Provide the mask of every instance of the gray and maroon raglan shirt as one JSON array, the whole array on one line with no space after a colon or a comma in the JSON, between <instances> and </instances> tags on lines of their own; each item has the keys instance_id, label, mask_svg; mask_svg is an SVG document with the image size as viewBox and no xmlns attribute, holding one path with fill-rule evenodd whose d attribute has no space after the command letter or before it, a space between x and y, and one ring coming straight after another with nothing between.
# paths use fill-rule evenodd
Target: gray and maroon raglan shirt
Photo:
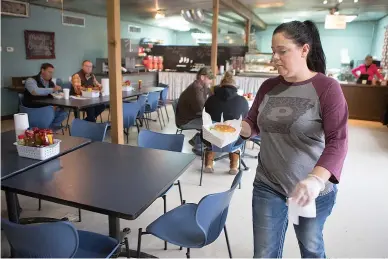
<instances>
[{"instance_id":1,"label":"gray and maroon raglan shirt","mask_svg":"<svg viewBox=\"0 0 388 259\"><path fill-rule=\"evenodd\" d=\"M347 127L348 113L347 104L338 81L319 73L310 79L302 82L292 83L287 82L280 76L266 80L260 88L245 121L249 124L252 130L252 136L259 134L261 138L261 144L256 175L256 181L261 181L277 191L289 197L298 182L306 178L315 166L320 166L330 171L332 175L327 184L325 190L320 194L330 192L333 188L333 183L339 183L342 168L347 151Z\"/></svg>"}]
</instances>

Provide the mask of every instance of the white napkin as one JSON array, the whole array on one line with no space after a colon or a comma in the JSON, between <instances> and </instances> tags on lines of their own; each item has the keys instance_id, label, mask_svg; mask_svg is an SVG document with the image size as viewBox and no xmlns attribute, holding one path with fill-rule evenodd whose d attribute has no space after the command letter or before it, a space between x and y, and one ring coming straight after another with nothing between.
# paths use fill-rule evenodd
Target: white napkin
<instances>
[{"instance_id":1,"label":"white napkin","mask_svg":"<svg viewBox=\"0 0 388 259\"><path fill-rule=\"evenodd\" d=\"M75 96L71 96L69 97L73 99L84 100L88 99L90 98L82 97Z\"/></svg>"},{"instance_id":2,"label":"white napkin","mask_svg":"<svg viewBox=\"0 0 388 259\"><path fill-rule=\"evenodd\" d=\"M299 206L298 204L293 201L293 199L289 198L288 201L288 215L289 221L296 225L299 225L299 217L314 218L316 217L316 207L315 200L311 202L307 205L303 207Z\"/></svg>"}]
</instances>

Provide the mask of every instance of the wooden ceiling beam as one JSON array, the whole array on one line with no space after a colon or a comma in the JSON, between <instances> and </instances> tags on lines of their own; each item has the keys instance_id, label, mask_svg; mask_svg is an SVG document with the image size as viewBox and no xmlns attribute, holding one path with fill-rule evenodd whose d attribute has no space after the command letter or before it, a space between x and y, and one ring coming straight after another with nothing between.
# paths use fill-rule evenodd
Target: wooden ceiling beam
<instances>
[{"instance_id":1,"label":"wooden ceiling beam","mask_svg":"<svg viewBox=\"0 0 388 259\"><path fill-rule=\"evenodd\" d=\"M259 29L264 30L267 28L267 24L262 20L253 12L238 0L220 0L223 5L226 6L238 14L246 19L251 21L251 24L255 26Z\"/></svg>"}]
</instances>

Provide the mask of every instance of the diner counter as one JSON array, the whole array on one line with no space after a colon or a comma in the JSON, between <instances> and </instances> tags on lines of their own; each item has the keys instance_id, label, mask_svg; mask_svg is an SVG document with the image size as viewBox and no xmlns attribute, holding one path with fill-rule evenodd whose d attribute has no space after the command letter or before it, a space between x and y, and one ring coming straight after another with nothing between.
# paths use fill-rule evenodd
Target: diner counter
<instances>
[{"instance_id":1,"label":"diner counter","mask_svg":"<svg viewBox=\"0 0 388 259\"><path fill-rule=\"evenodd\" d=\"M159 83L167 84L169 87L168 99L173 100L178 99L180 95L184 90L187 87L194 81L196 77L196 73L180 72L159 72L158 77ZM272 75L267 73L266 74L256 73L257 76L249 75L250 76L239 75L235 76L235 80L238 87L244 91L244 93L256 93L259 89L261 85L266 79L277 76L277 74ZM218 74L216 78L216 83L219 84L223 76Z\"/></svg>"},{"instance_id":2,"label":"diner counter","mask_svg":"<svg viewBox=\"0 0 388 259\"><path fill-rule=\"evenodd\" d=\"M378 86L364 85L352 83L341 83L341 87L348 105L349 115L349 119L354 119L374 121L382 121L383 115L386 108L388 104L388 86Z\"/></svg>"}]
</instances>

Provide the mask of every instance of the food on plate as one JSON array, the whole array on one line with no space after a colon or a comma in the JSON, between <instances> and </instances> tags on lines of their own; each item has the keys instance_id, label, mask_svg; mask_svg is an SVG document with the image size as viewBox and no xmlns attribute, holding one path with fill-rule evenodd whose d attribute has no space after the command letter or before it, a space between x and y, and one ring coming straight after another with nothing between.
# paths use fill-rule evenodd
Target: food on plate
<instances>
[{"instance_id":1,"label":"food on plate","mask_svg":"<svg viewBox=\"0 0 388 259\"><path fill-rule=\"evenodd\" d=\"M229 125L223 124L219 124L215 125L212 129L213 129L219 132L229 133L233 133L236 132L236 129L233 127Z\"/></svg>"},{"instance_id":2,"label":"food on plate","mask_svg":"<svg viewBox=\"0 0 388 259\"><path fill-rule=\"evenodd\" d=\"M126 80L126 81L122 83L123 88L124 87L131 86L131 84L130 80Z\"/></svg>"}]
</instances>

